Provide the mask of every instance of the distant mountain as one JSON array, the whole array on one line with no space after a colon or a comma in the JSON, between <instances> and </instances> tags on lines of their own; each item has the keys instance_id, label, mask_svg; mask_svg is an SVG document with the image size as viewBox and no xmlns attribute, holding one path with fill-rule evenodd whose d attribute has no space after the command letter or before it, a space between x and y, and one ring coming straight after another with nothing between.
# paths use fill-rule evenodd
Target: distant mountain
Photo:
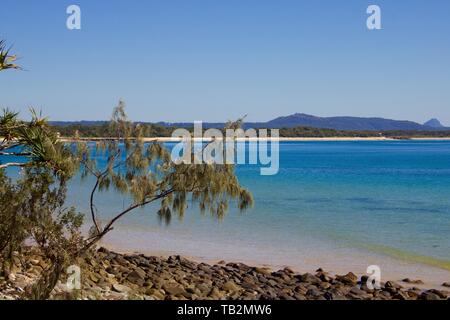
<instances>
[{"instance_id":1,"label":"distant mountain","mask_svg":"<svg viewBox=\"0 0 450 320\"><path fill-rule=\"evenodd\" d=\"M434 118L424 123L424 126L426 126L434 128L444 128L444 127L438 119Z\"/></svg>"},{"instance_id":2,"label":"distant mountain","mask_svg":"<svg viewBox=\"0 0 450 320\"><path fill-rule=\"evenodd\" d=\"M348 116L330 117L319 117L301 113L297 113L292 115L281 117L265 122L244 122L244 128L282 128L305 127L351 131L425 131L450 130L442 125L437 119L432 119L423 125L412 121L377 118L352 117ZM50 124L57 126L82 125L95 126L105 125L106 121L54 121ZM158 122L152 124L168 127L183 127L187 128L193 126L193 122ZM215 122L203 122L203 128L223 128L225 123Z\"/></svg>"},{"instance_id":3,"label":"distant mountain","mask_svg":"<svg viewBox=\"0 0 450 320\"><path fill-rule=\"evenodd\" d=\"M425 125L410 121L395 120L380 118L373 118L351 117L344 116L340 117L319 117L301 113L297 113L292 115L284 117L280 117L266 123L269 127L276 128L284 127L289 128L299 126L304 126L318 128L323 128L339 130L364 131L379 131L402 130L436 130L436 127Z\"/></svg>"},{"instance_id":4,"label":"distant mountain","mask_svg":"<svg viewBox=\"0 0 450 320\"><path fill-rule=\"evenodd\" d=\"M433 119L423 125L412 121L377 118L352 117L348 116L334 117L319 117L301 113L297 113L292 115L281 117L265 122L244 122L244 128L280 128L305 127L352 131L425 131L446 130L450 129L442 126L438 120ZM189 122L177 123L159 122L158 124L163 126L186 127L192 127L193 123ZM224 123L214 123L204 122L202 128L220 128L224 126Z\"/></svg>"}]
</instances>

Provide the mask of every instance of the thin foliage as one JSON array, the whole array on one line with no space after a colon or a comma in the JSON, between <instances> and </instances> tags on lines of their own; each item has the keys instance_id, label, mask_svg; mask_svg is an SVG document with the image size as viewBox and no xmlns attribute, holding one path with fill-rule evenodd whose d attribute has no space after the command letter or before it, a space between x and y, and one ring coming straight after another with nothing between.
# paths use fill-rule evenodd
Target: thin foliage
<instances>
[{"instance_id":1,"label":"thin foliage","mask_svg":"<svg viewBox=\"0 0 450 320\"><path fill-rule=\"evenodd\" d=\"M159 203L157 214L162 221L169 223L173 215L183 218L189 203L195 204L202 212L207 212L221 220L228 210L230 201L236 201L239 210L244 210L253 205L253 199L251 193L241 186L235 174L233 165L227 164L206 163L176 164L172 161L170 151L167 147L157 142L143 143L141 125L131 123L126 116L124 104L121 100L114 110L109 127L109 138L99 141L93 145L83 141L77 141L78 158L80 162L83 176L92 176L95 180L91 193L90 201L91 217L93 224L90 241L88 247L100 240L105 234L112 230L115 223L121 218L137 209L152 203ZM127 195L133 199L129 206L115 214L113 218L101 223L95 202L100 191L111 189ZM95 157L107 158L106 163L100 166ZM231 122L227 125L233 129L242 123L238 122ZM192 151L192 158L198 156Z\"/></svg>"}]
</instances>

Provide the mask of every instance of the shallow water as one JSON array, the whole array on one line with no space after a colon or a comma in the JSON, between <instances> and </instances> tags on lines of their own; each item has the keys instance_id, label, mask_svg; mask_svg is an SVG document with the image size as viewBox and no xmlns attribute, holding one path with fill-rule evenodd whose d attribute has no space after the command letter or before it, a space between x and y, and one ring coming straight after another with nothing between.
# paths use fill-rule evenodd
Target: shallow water
<instances>
[{"instance_id":1,"label":"shallow water","mask_svg":"<svg viewBox=\"0 0 450 320\"><path fill-rule=\"evenodd\" d=\"M233 206L225 219L220 222L208 216L201 216L192 205L182 221L174 218L169 226L161 225L156 216L155 206L150 206L124 218L106 240L109 244L124 250L183 254L207 260L219 259L248 261L259 264L288 265L304 268L326 267L337 271L354 270L364 272L369 263L384 266L387 273L426 276L430 278L448 278L450 266L450 141L372 141L364 142L280 142L280 172L274 176L261 176L257 165L238 165L237 172L240 182L254 193L255 207L242 215ZM99 195L97 206L103 218L111 216L127 204L129 200L112 192ZM69 201L87 212L90 183L75 179L70 190Z\"/></svg>"}]
</instances>

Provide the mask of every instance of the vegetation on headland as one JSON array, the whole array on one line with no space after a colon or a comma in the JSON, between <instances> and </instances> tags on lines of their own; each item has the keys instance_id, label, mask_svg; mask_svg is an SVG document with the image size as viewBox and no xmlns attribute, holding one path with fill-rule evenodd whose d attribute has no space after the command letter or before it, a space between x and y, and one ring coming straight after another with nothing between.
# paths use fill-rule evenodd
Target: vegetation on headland
<instances>
[{"instance_id":1,"label":"vegetation on headland","mask_svg":"<svg viewBox=\"0 0 450 320\"><path fill-rule=\"evenodd\" d=\"M347 131L330 129L306 127L294 127L292 128L281 128L279 132L281 137L290 138L370 138L377 138L382 137L396 139L425 138L450 138L450 131L445 130L429 131L385 131L381 132L369 131ZM61 137L71 137L78 133L80 137L89 138L103 138L108 137L109 132L108 123L104 122L99 122L94 124L90 123L74 123L62 125L57 123L51 126L59 133ZM141 130L141 136L146 138L167 137L171 137L172 133L176 127L150 123L139 123ZM186 127L191 133L193 132L193 127Z\"/></svg>"},{"instance_id":2,"label":"vegetation on headland","mask_svg":"<svg viewBox=\"0 0 450 320\"><path fill-rule=\"evenodd\" d=\"M61 137L72 137L78 134L82 138L88 137L91 138L102 138L107 137L110 133L109 122L100 122L96 124L90 124L76 123L64 125L55 125L50 123L53 129L59 133ZM139 124L141 132L141 137L170 137L172 133L175 128L162 126L157 124Z\"/></svg>"}]
</instances>

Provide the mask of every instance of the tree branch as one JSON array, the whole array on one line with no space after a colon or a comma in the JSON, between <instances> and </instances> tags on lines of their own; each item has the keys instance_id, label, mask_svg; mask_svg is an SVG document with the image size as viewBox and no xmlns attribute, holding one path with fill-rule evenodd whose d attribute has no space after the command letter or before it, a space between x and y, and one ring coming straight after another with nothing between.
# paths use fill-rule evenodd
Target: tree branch
<instances>
[{"instance_id":1,"label":"tree branch","mask_svg":"<svg viewBox=\"0 0 450 320\"><path fill-rule=\"evenodd\" d=\"M174 192L174 190L170 189L148 200L131 206L117 215L107 224L103 230L93 237L91 239L79 252L84 252L89 249L93 245L104 237L109 231L113 230L112 226L116 221L120 219L128 213L136 209L163 198Z\"/></svg>"},{"instance_id":2,"label":"tree branch","mask_svg":"<svg viewBox=\"0 0 450 320\"><path fill-rule=\"evenodd\" d=\"M91 216L96 229L98 234L102 233L97 222L94 205L94 195L98 187L100 182L100 178L98 176L96 182L96 183L91 193L90 198L90 204Z\"/></svg>"}]
</instances>

